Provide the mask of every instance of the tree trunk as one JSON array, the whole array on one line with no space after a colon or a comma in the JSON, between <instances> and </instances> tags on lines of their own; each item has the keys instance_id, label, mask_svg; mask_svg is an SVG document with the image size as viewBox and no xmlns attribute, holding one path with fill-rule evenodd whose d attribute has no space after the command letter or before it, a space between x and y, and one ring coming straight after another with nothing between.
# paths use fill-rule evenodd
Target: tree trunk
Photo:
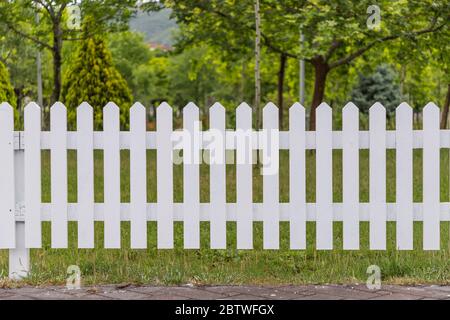
<instances>
[{"instance_id":1,"label":"tree trunk","mask_svg":"<svg viewBox=\"0 0 450 320\"><path fill-rule=\"evenodd\" d=\"M329 66L325 60L320 56L313 59L312 63L314 67L315 77L315 81L313 97L310 112L309 126L309 130L314 131L315 129L315 112L317 107L323 102L326 82L326 80L329 70Z\"/></svg>"},{"instance_id":2,"label":"tree trunk","mask_svg":"<svg viewBox=\"0 0 450 320\"><path fill-rule=\"evenodd\" d=\"M62 82L61 78L62 52L62 32L61 27L59 22L55 22L53 30L53 46L52 50L53 58L53 65L54 85L51 104L55 103L55 102L59 101L60 97Z\"/></svg>"},{"instance_id":3,"label":"tree trunk","mask_svg":"<svg viewBox=\"0 0 450 320\"><path fill-rule=\"evenodd\" d=\"M285 71L286 67L287 57L285 54L281 54L280 57L280 63L278 77L278 94L279 126L280 130L284 129L283 128L283 115L284 111L283 102L283 95L284 87Z\"/></svg>"},{"instance_id":4,"label":"tree trunk","mask_svg":"<svg viewBox=\"0 0 450 320\"><path fill-rule=\"evenodd\" d=\"M447 122L450 104L450 84L448 84L447 91L446 99L444 105L442 114L441 123L440 125L441 129L446 129L447 127Z\"/></svg>"}]
</instances>

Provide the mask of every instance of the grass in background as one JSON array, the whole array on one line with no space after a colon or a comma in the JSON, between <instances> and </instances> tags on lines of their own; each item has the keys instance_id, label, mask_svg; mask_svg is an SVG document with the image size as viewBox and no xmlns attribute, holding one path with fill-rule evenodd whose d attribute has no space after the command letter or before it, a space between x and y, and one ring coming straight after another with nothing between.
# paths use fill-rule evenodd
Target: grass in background
<instances>
[{"instance_id":1,"label":"grass in background","mask_svg":"<svg viewBox=\"0 0 450 320\"><path fill-rule=\"evenodd\" d=\"M254 250L236 250L236 223L227 223L228 250L209 250L209 222L201 222L201 250L183 250L183 226L181 222L174 223L175 250L156 250L156 222L148 222L148 250L130 250L130 227L128 222L122 222L122 250L103 249L103 223L96 222L95 231L96 249L77 249L77 225L73 222L69 223L69 249L50 249L50 223L44 222L43 227L43 249L31 250L32 273L25 283L36 285L65 283L67 266L76 264L81 268L83 284L115 283L178 284L188 283L203 284L296 284L319 283L346 283L365 282L367 278L366 270L371 265L378 265L381 269L383 283L450 283L449 222L441 223L441 251L422 252L422 223L416 222L414 226L414 251L395 251L395 222L387 223L387 251L369 251L369 224L361 221L361 251L342 251L342 223L334 222L334 251L315 251L315 226L313 222L307 222L307 233L308 249L303 251L289 251L289 222L280 222L280 250L262 250L262 222L254 223ZM336 150L333 154L333 202L342 202L342 151ZM287 151L280 151L280 202L289 202L289 157ZM368 151L363 149L360 153L360 202L369 201L369 186ZM156 151L148 151L147 172L148 202L156 202ZM414 185L413 196L415 202L422 202L422 152L417 149L414 153ZM395 151L389 150L387 154L387 202L395 202ZM129 151L121 151L121 202L129 202ZM103 152L95 151L95 202L103 202ZM42 153L42 202L50 202L50 156L48 150ZM69 202L77 202L76 167L76 152L69 150L68 161ZM307 202L315 202L315 154L307 151ZM448 150L443 150L441 156L441 201L449 201L448 177L449 173ZM183 202L183 166L174 166L174 202ZM227 165L227 202L235 202L235 165ZM207 165L201 165L201 202L209 202L209 169ZM256 166L254 172L254 202L262 202L262 179ZM0 250L0 276L7 276L7 250Z\"/></svg>"}]
</instances>

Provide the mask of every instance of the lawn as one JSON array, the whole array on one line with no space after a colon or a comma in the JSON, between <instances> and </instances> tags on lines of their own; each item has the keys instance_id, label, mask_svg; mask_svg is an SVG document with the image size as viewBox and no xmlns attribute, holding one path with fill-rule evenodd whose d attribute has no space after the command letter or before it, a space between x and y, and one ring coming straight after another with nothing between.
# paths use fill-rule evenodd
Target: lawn
<instances>
[{"instance_id":1,"label":"lawn","mask_svg":"<svg viewBox=\"0 0 450 320\"><path fill-rule=\"evenodd\" d=\"M203 284L279 284L334 283L361 283L367 280L366 269L373 264L380 266L383 283L450 283L449 222L441 223L441 251L422 252L422 224L417 222L414 226L415 251L395 251L395 223L388 223L387 229L388 249L384 251L368 251L368 222L361 222L361 251L342 251L342 223L334 223L335 251L314 251L315 230L314 223L308 223L307 228L308 249L304 251L289 251L289 226L287 222L280 223L280 251L262 250L262 223L254 223L254 250L246 251L236 250L235 223L227 223L228 250L207 250L209 244L209 226L206 222L201 225L201 250L183 250L183 223L175 223L175 250L156 250L156 222L148 223L149 250L131 250L129 243L129 223L122 223L122 250L103 249L103 227L101 223L96 224L96 250L76 249L76 223L69 223L69 249L59 250L50 248L50 223L44 223L43 249L31 250L32 272L26 283L37 285L65 283L67 266L76 264L81 268L83 284L116 283L179 284L190 283ZM282 151L280 157L280 202L289 202L289 158L287 152ZM367 202L369 198L369 189L368 151L363 149L360 153L360 202ZM342 202L342 151L336 150L333 155L334 174L333 179L334 202ZM156 202L156 151L148 151L147 172L149 202ZM395 202L395 151L389 150L387 154L387 202ZM422 202L422 152L418 149L414 154L414 202ZM95 151L95 202L103 202L103 153ZM315 157L313 152L307 152L307 202L315 202ZM48 151L44 151L42 157L42 200L50 203L50 157ZM441 150L441 201L449 201L448 179L449 175L448 150ZM122 150L121 202L129 202L129 153ZM68 163L69 171L69 202L76 202L76 152L69 151ZM182 202L183 179L181 166L174 166L174 197L176 202ZM235 202L235 166L227 165L227 202ZM209 174L207 165L201 165L201 202L209 202ZM254 176L254 202L262 202L262 178L255 167ZM0 250L0 277L7 276L7 250Z\"/></svg>"}]
</instances>

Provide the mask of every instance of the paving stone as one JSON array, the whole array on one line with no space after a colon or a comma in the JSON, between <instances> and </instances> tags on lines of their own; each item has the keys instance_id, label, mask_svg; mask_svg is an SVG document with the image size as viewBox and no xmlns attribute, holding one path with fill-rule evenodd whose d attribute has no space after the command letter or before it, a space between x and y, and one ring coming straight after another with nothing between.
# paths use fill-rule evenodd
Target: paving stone
<instances>
[{"instance_id":1,"label":"paving stone","mask_svg":"<svg viewBox=\"0 0 450 320\"><path fill-rule=\"evenodd\" d=\"M309 291L308 286L297 286L290 285L286 286L282 286L278 288L278 290L283 291L292 292L290 293L305 295L312 294L314 294Z\"/></svg>"},{"instance_id":2,"label":"paving stone","mask_svg":"<svg viewBox=\"0 0 450 320\"><path fill-rule=\"evenodd\" d=\"M308 295L302 296L291 300L343 300L343 298L339 296L336 296L324 294L314 294L310 295Z\"/></svg>"},{"instance_id":3,"label":"paving stone","mask_svg":"<svg viewBox=\"0 0 450 320\"><path fill-rule=\"evenodd\" d=\"M201 289L212 292L220 294L227 296L232 296L240 294L240 293L234 290L235 288L235 286L202 286Z\"/></svg>"},{"instance_id":4,"label":"paving stone","mask_svg":"<svg viewBox=\"0 0 450 320\"><path fill-rule=\"evenodd\" d=\"M380 296L373 298L369 299L372 300L418 300L422 298L420 297L415 295L411 295L399 293L391 293L393 294L389 294Z\"/></svg>"},{"instance_id":5,"label":"paving stone","mask_svg":"<svg viewBox=\"0 0 450 320\"><path fill-rule=\"evenodd\" d=\"M108 291L103 292L101 291L96 294L97 295L112 299L121 300L139 300L144 298L148 295L145 294L131 291L123 290L119 290L115 291L112 291L108 292Z\"/></svg>"},{"instance_id":6,"label":"paving stone","mask_svg":"<svg viewBox=\"0 0 450 320\"><path fill-rule=\"evenodd\" d=\"M212 292L202 289L193 288L187 287L168 287L167 289L163 289L160 291L166 293L168 292L184 297L191 299L213 300L225 297L221 294Z\"/></svg>"},{"instance_id":7,"label":"paving stone","mask_svg":"<svg viewBox=\"0 0 450 320\"><path fill-rule=\"evenodd\" d=\"M256 296L247 294L239 294L239 295L227 297L219 300L266 300L268 299L260 296Z\"/></svg>"},{"instance_id":8,"label":"paving stone","mask_svg":"<svg viewBox=\"0 0 450 320\"><path fill-rule=\"evenodd\" d=\"M125 290L129 291L146 294L153 294L158 292L165 288L166 287L158 287L141 286L137 287L130 287Z\"/></svg>"},{"instance_id":9,"label":"paving stone","mask_svg":"<svg viewBox=\"0 0 450 320\"><path fill-rule=\"evenodd\" d=\"M180 296L173 294L155 294L157 295L153 295L151 299L154 300L189 300L191 299L181 296Z\"/></svg>"},{"instance_id":10,"label":"paving stone","mask_svg":"<svg viewBox=\"0 0 450 320\"><path fill-rule=\"evenodd\" d=\"M316 287L313 291L318 294L325 294L329 295L342 297L348 299L367 299L377 297L381 295L376 292L369 292L350 288L352 287L338 286L325 286L323 287Z\"/></svg>"},{"instance_id":11,"label":"paving stone","mask_svg":"<svg viewBox=\"0 0 450 320\"><path fill-rule=\"evenodd\" d=\"M99 286L90 286L75 290L70 290L62 286L36 287L28 287L9 289L0 289L0 300L28 300L32 299L47 300L65 300L69 299L80 300L102 299L165 300L183 300L196 299L209 300L213 299L222 300L273 300L277 299L296 300L340 300L344 299L401 300L421 300L439 299L450 300L450 286L409 286L383 285L380 290L370 290L363 284L351 285L296 286L292 285L276 287L270 286L201 286L197 287L191 286L170 286L166 287L156 286L133 286L126 284L118 286L113 285Z\"/></svg>"}]
</instances>

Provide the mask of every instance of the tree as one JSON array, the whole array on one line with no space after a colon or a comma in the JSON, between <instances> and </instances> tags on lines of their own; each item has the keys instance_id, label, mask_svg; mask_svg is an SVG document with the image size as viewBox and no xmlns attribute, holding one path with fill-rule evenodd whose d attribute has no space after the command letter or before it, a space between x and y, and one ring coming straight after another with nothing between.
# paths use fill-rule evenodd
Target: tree
<instances>
[{"instance_id":1,"label":"tree","mask_svg":"<svg viewBox=\"0 0 450 320\"><path fill-rule=\"evenodd\" d=\"M120 119L122 127L126 128L128 125L128 110L131 106L133 98L125 80L113 65L111 54L106 45L105 41L99 34L92 37L85 37L80 44L75 59L68 69L65 78L62 94L63 100L68 108L68 117L69 123L74 123L76 107L86 100L94 109L94 115L96 126L100 125L102 117L102 109L107 103L111 101L117 104L121 111ZM85 24L85 33L89 33L89 23Z\"/></svg>"},{"instance_id":2,"label":"tree","mask_svg":"<svg viewBox=\"0 0 450 320\"><path fill-rule=\"evenodd\" d=\"M16 97L15 96L14 90L10 82L10 80L9 73L4 64L0 61L0 103L4 102L8 102L11 105L16 109ZM18 113L15 109L15 118L17 118Z\"/></svg>"},{"instance_id":3,"label":"tree","mask_svg":"<svg viewBox=\"0 0 450 320\"><path fill-rule=\"evenodd\" d=\"M3 102L7 102L15 107L16 103L14 91L14 90L10 82L10 78L9 73L5 66L1 61L0 64L0 101Z\"/></svg>"},{"instance_id":4,"label":"tree","mask_svg":"<svg viewBox=\"0 0 450 320\"><path fill-rule=\"evenodd\" d=\"M52 53L53 65L53 88L51 100L53 102L58 101L61 93L62 79L62 55L63 41L80 40L80 33L78 29L72 27L67 22L68 17L66 9L76 4L80 9L83 16L91 16L95 22L95 27L91 28L89 36L108 30L114 30L126 28L129 19L134 12L137 1L133 0L99 0L95 1L59 0L16 0L14 1L2 1L0 4L0 23L4 25L9 31L33 42L41 48L48 50ZM36 15L40 15L40 24L36 26L34 21ZM81 17L74 18L81 21Z\"/></svg>"},{"instance_id":5,"label":"tree","mask_svg":"<svg viewBox=\"0 0 450 320\"><path fill-rule=\"evenodd\" d=\"M372 5L372 1L366 0L359 1L347 0L332 1L324 0L310 1L286 0L282 1L267 0L261 1L262 43L273 53L296 59L303 58L313 66L315 82L310 114L310 129L315 130L315 108L323 101L328 75L333 70L350 63L384 43L398 39L407 42L427 34L442 31L450 19L450 3L445 0L432 1L411 0L407 2L396 2L385 0L376 2L382 10L380 23L376 29L369 29L367 25L367 9ZM193 26L198 39L207 39L212 43L226 43L222 50L231 50L235 48L234 44L244 42L252 37L251 32L254 28L253 19L249 18L252 7L251 0L241 1L236 5L233 1L203 0L199 1L163 1L172 8L179 22ZM304 45L301 51L298 45L299 25L305 37Z\"/></svg>"},{"instance_id":6,"label":"tree","mask_svg":"<svg viewBox=\"0 0 450 320\"><path fill-rule=\"evenodd\" d=\"M401 96L399 87L395 80L395 74L389 66L385 65L380 65L373 74L366 76L360 73L358 85L353 89L352 96L352 100L361 111L367 114L371 106L376 102L380 102L386 109L388 115L394 114L396 107L401 103Z\"/></svg>"},{"instance_id":7,"label":"tree","mask_svg":"<svg viewBox=\"0 0 450 320\"><path fill-rule=\"evenodd\" d=\"M140 101L141 97L137 95L143 83L139 83L136 77L136 71L143 65L148 64L151 56L151 52L148 46L144 41L144 36L139 33L128 31L116 33L110 35L108 45L112 54L114 64L121 74L126 80L135 98Z\"/></svg>"}]
</instances>

